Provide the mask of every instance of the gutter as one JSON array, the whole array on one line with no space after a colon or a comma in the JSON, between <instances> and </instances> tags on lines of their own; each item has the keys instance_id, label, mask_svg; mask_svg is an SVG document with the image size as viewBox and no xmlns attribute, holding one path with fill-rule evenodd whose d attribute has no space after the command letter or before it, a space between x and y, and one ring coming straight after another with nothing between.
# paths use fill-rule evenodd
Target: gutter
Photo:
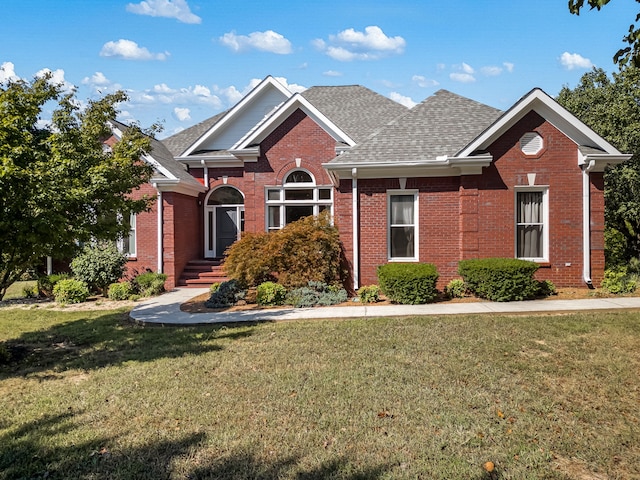
<instances>
[{"instance_id":1,"label":"gutter","mask_svg":"<svg viewBox=\"0 0 640 480\"><path fill-rule=\"evenodd\" d=\"M589 172L596 166L596 160L591 159L589 163L584 165L582 170L583 178L583 280L590 289L594 288L591 277L591 268L590 255L591 251L590 232L590 179Z\"/></svg>"},{"instance_id":2,"label":"gutter","mask_svg":"<svg viewBox=\"0 0 640 480\"><path fill-rule=\"evenodd\" d=\"M154 186L158 193L157 202L157 263L157 273L163 273L163 204L162 191L158 190L158 186L156 182L152 185Z\"/></svg>"},{"instance_id":3,"label":"gutter","mask_svg":"<svg viewBox=\"0 0 640 480\"><path fill-rule=\"evenodd\" d=\"M358 196L357 173L357 169L353 167L352 172L352 228L353 250L353 286L355 292L359 287L359 234L358 236L359 228Z\"/></svg>"}]
</instances>

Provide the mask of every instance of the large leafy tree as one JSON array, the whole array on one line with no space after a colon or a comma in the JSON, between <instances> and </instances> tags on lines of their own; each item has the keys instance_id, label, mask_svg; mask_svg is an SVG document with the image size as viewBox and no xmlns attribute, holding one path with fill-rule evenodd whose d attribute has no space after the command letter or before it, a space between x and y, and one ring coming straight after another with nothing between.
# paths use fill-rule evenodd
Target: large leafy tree
<instances>
[{"instance_id":1,"label":"large leafy tree","mask_svg":"<svg viewBox=\"0 0 640 480\"><path fill-rule=\"evenodd\" d=\"M627 261L632 257L640 257L640 68L629 67L610 77L601 69L595 69L585 74L573 90L565 86L559 94L557 100L566 108L622 152L634 154L630 160L607 171L605 175L605 197L606 203L605 218L610 240L617 237L623 239L623 255L614 261ZM613 245L607 244L611 253Z\"/></svg>"},{"instance_id":2,"label":"large leafy tree","mask_svg":"<svg viewBox=\"0 0 640 480\"><path fill-rule=\"evenodd\" d=\"M151 199L132 200L130 193L151 178L152 168L140 160L142 152L150 150L150 138L137 127L127 129L121 141L106 149L103 141L112 135L107 121L116 117L118 104L127 98L122 92L110 94L83 107L73 93L65 93L60 85L53 84L50 75L31 80L9 80L0 84L0 301L8 289L27 269L38 265L46 255L61 258L73 255L79 244L95 239L116 239L126 227L118 219L148 209ZM43 111L54 107L50 122L43 122Z\"/></svg>"},{"instance_id":3,"label":"large leafy tree","mask_svg":"<svg viewBox=\"0 0 640 480\"><path fill-rule=\"evenodd\" d=\"M614 61L622 67L629 65L636 67L640 67L640 28L637 24L640 20L640 12L635 19L635 23L630 25L628 32L623 38L623 42L627 43L629 46L619 49L613 57ZM584 6L585 0L568 0L569 11L574 14L579 15L581 10ZM595 9L599 10L604 6L610 2L610 0L587 0L587 2L591 9ZM639 4L640 0L636 0Z\"/></svg>"}]
</instances>

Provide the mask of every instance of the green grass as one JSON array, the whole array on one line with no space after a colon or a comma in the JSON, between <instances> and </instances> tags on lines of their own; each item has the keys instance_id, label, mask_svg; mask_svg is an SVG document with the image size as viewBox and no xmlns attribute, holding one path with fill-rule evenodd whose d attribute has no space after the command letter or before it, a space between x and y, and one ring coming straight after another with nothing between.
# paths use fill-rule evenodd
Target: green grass
<instances>
[{"instance_id":1,"label":"green grass","mask_svg":"<svg viewBox=\"0 0 640 480\"><path fill-rule=\"evenodd\" d=\"M20 298L24 298L24 288L28 287L31 288L37 285L37 281L24 281L16 282L9 287L3 299L4 300L16 299Z\"/></svg>"},{"instance_id":2,"label":"green grass","mask_svg":"<svg viewBox=\"0 0 640 480\"><path fill-rule=\"evenodd\" d=\"M346 479L639 479L640 471L640 313L629 312L536 316L472 316L270 323L232 327L142 327L129 323L122 312L58 312L43 310L4 309L0 311L0 342L15 360L0 367L0 478L171 479L219 478ZM491 475L481 468L485 461L495 462L496 470Z\"/></svg>"}]
</instances>

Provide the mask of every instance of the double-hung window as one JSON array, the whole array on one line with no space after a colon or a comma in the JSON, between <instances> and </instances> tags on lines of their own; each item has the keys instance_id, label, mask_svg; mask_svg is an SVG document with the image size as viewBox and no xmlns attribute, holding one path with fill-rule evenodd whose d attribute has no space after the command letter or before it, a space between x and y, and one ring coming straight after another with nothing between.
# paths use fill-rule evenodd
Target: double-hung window
<instances>
[{"instance_id":1,"label":"double-hung window","mask_svg":"<svg viewBox=\"0 0 640 480\"><path fill-rule=\"evenodd\" d=\"M135 257L137 252L136 251L136 215L132 213L128 219L122 219L123 223L127 224L129 228L129 232L124 234L123 238L118 241L118 250L130 257Z\"/></svg>"},{"instance_id":2,"label":"double-hung window","mask_svg":"<svg viewBox=\"0 0 640 480\"><path fill-rule=\"evenodd\" d=\"M390 191L387 193L388 197L388 256L390 260L405 260L409 261L418 259L418 195L417 191Z\"/></svg>"},{"instance_id":3,"label":"double-hung window","mask_svg":"<svg viewBox=\"0 0 640 480\"><path fill-rule=\"evenodd\" d=\"M536 261L548 261L549 226L548 215L548 190L539 188L535 189L516 189L516 257L518 258Z\"/></svg>"}]
</instances>

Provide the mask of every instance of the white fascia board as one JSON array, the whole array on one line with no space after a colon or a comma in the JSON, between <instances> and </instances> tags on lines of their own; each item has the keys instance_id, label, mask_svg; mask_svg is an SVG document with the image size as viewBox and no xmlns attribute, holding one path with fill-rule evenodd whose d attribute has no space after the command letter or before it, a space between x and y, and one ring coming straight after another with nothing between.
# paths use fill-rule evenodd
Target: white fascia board
<instances>
[{"instance_id":1,"label":"white fascia board","mask_svg":"<svg viewBox=\"0 0 640 480\"><path fill-rule=\"evenodd\" d=\"M252 144L259 143L265 138L298 108L302 110L318 124L322 128L337 141L343 142L351 146L355 146L356 142L352 139L343 131L299 93L295 93L288 100L249 136L243 139L229 150L241 150Z\"/></svg>"},{"instance_id":2,"label":"white fascia board","mask_svg":"<svg viewBox=\"0 0 640 480\"><path fill-rule=\"evenodd\" d=\"M578 154L579 159L577 164L582 165L589 165L593 162L589 169L590 172L604 172L607 166L617 165L628 160L633 156L630 154L591 154L583 155L580 151Z\"/></svg>"},{"instance_id":3,"label":"white fascia board","mask_svg":"<svg viewBox=\"0 0 640 480\"><path fill-rule=\"evenodd\" d=\"M440 177L470 175L481 175L483 168L490 165L493 159L491 155L464 157L460 158L456 157L446 158L425 162L381 162L323 163L322 165L328 173L340 178L352 178L353 169L356 168L358 178L368 178L423 177Z\"/></svg>"},{"instance_id":4,"label":"white fascia board","mask_svg":"<svg viewBox=\"0 0 640 480\"><path fill-rule=\"evenodd\" d=\"M582 122L542 90L537 88L526 95L500 117L465 148L459 152L457 156L470 156L474 151L485 149L528 113L533 110L544 118L579 145L585 145L597 147L610 154L621 154L618 150Z\"/></svg>"},{"instance_id":5,"label":"white fascia board","mask_svg":"<svg viewBox=\"0 0 640 480\"><path fill-rule=\"evenodd\" d=\"M291 92L273 77L269 75L249 93L244 97L219 121L196 140L188 149L183 152L181 156L187 156L196 151L199 146L214 133L222 128L240 114L240 112L267 88L270 86L274 87L282 93L287 99L294 94Z\"/></svg>"},{"instance_id":6,"label":"white fascia board","mask_svg":"<svg viewBox=\"0 0 640 480\"><path fill-rule=\"evenodd\" d=\"M150 182L158 192L171 192L178 193L194 197L197 197L200 193L204 193L206 189L203 185L187 184L177 179L156 178L152 178Z\"/></svg>"},{"instance_id":7,"label":"white fascia board","mask_svg":"<svg viewBox=\"0 0 640 480\"><path fill-rule=\"evenodd\" d=\"M123 133L115 124L110 121L107 121L112 132L117 139L120 140L122 139Z\"/></svg>"},{"instance_id":8,"label":"white fascia board","mask_svg":"<svg viewBox=\"0 0 640 480\"><path fill-rule=\"evenodd\" d=\"M160 173L169 179L174 180L178 179L168 170L163 166L149 154L143 154L142 157L143 160L150 165Z\"/></svg>"}]
</instances>

